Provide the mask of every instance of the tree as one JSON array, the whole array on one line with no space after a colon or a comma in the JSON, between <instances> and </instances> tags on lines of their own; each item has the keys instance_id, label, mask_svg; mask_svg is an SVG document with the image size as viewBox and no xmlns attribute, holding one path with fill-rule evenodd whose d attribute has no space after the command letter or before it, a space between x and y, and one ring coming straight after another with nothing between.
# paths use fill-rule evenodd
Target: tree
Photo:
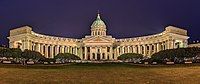
<instances>
[{"instance_id":1,"label":"tree","mask_svg":"<svg viewBox=\"0 0 200 84\"><path fill-rule=\"evenodd\" d=\"M34 51L28 50L24 50L23 54L22 52L22 57L28 60L30 59L37 60L45 59L45 58L41 53Z\"/></svg>"},{"instance_id":2,"label":"tree","mask_svg":"<svg viewBox=\"0 0 200 84\"><path fill-rule=\"evenodd\" d=\"M171 61L175 62L175 60L180 59L189 58L196 57L200 52L200 48L199 48L193 47L195 48L184 48L170 49L161 51L157 53L153 54L151 60L153 60L159 62Z\"/></svg>"},{"instance_id":3,"label":"tree","mask_svg":"<svg viewBox=\"0 0 200 84\"><path fill-rule=\"evenodd\" d=\"M76 55L68 53L61 53L57 54L54 58L55 59L68 60L81 60L79 59L81 58Z\"/></svg>"},{"instance_id":4,"label":"tree","mask_svg":"<svg viewBox=\"0 0 200 84\"><path fill-rule=\"evenodd\" d=\"M11 48L12 57L15 58L21 58L22 52L22 50L18 48Z\"/></svg>"},{"instance_id":5,"label":"tree","mask_svg":"<svg viewBox=\"0 0 200 84\"><path fill-rule=\"evenodd\" d=\"M0 56L2 57L6 57L7 58L12 57L12 53L11 49L7 48L1 48L0 51Z\"/></svg>"},{"instance_id":6,"label":"tree","mask_svg":"<svg viewBox=\"0 0 200 84\"><path fill-rule=\"evenodd\" d=\"M143 55L142 54L132 53L125 53L127 54L123 54L118 57L118 60L129 60L138 59L142 59L143 57Z\"/></svg>"}]
</instances>

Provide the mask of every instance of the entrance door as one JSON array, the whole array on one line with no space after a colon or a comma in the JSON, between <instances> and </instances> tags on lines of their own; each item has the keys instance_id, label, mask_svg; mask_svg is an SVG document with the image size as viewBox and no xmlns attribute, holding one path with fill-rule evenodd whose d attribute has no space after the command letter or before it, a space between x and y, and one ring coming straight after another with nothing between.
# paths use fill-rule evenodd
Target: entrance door
<instances>
[{"instance_id":1,"label":"entrance door","mask_svg":"<svg viewBox=\"0 0 200 84\"><path fill-rule=\"evenodd\" d=\"M97 60L100 60L100 54L98 52L97 56Z\"/></svg>"}]
</instances>

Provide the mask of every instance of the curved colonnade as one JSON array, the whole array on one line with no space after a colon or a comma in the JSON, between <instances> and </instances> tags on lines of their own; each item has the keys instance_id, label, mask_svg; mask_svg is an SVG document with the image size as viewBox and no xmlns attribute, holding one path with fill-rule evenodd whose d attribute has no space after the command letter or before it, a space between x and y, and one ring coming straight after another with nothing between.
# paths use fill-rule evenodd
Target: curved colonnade
<instances>
[{"instance_id":1,"label":"curved colonnade","mask_svg":"<svg viewBox=\"0 0 200 84\"><path fill-rule=\"evenodd\" d=\"M140 37L121 39L116 39L111 37L113 36L86 36L85 38L79 39L68 38L51 36L39 34L32 31L32 27L25 26L20 28L14 29L10 31L10 37L8 37L10 41L9 46L10 44L10 48L20 48L23 50L27 49L30 50L37 51L44 55L44 56L48 58L52 58L59 53L71 53L80 56L81 59L86 60L116 60L119 55L126 53L137 53L142 54L145 56L150 56L153 54L162 50L171 49L181 47L187 47L187 39L189 38L187 35L187 31L182 29L171 26L167 27L164 32L158 34Z\"/></svg>"}]
</instances>

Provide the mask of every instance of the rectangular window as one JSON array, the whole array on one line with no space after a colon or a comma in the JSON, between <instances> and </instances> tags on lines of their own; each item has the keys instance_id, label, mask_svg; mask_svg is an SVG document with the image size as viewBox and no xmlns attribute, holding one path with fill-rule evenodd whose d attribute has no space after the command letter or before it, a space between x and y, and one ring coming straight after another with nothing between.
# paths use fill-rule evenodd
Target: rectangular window
<instances>
[{"instance_id":1,"label":"rectangular window","mask_svg":"<svg viewBox=\"0 0 200 84\"><path fill-rule=\"evenodd\" d=\"M90 52L90 47L87 47L87 51Z\"/></svg>"},{"instance_id":2,"label":"rectangular window","mask_svg":"<svg viewBox=\"0 0 200 84\"><path fill-rule=\"evenodd\" d=\"M110 52L110 47L107 47L107 52Z\"/></svg>"}]
</instances>

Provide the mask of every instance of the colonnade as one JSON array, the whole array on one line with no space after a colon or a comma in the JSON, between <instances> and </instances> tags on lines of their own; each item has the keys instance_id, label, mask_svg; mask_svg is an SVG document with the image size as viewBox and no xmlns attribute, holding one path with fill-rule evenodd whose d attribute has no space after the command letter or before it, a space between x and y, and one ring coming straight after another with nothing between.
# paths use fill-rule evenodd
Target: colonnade
<instances>
[{"instance_id":1,"label":"colonnade","mask_svg":"<svg viewBox=\"0 0 200 84\"><path fill-rule=\"evenodd\" d=\"M82 55L82 59L85 60L112 60L116 59L116 56L114 56L113 47L111 46L84 46L86 47L82 47L82 52L84 52Z\"/></svg>"},{"instance_id":2,"label":"colonnade","mask_svg":"<svg viewBox=\"0 0 200 84\"><path fill-rule=\"evenodd\" d=\"M173 40L169 40L167 41L166 41L154 43L145 44L131 45L118 46L116 50L116 54L119 56L126 53L134 53L143 54L145 56L150 56L155 53L161 51L161 50L172 49L175 47L175 42Z\"/></svg>"},{"instance_id":3,"label":"colonnade","mask_svg":"<svg viewBox=\"0 0 200 84\"><path fill-rule=\"evenodd\" d=\"M73 46L59 45L48 44L42 43L33 42L30 40L23 40L22 43L22 49L24 50L26 49L39 52L43 55L48 58L52 58L56 55L60 53L69 53L77 55L80 53L78 53L79 49L77 46Z\"/></svg>"},{"instance_id":4,"label":"colonnade","mask_svg":"<svg viewBox=\"0 0 200 84\"><path fill-rule=\"evenodd\" d=\"M22 40L22 44L21 49L24 50L26 49L35 51L39 52L43 55L48 58L52 58L59 53L67 53L76 54L74 55L80 56L81 59L86 60L116 60L118 56L119 56L126 53L135 53L142 54L145 56L150 56L153 54L162 50L171 49L176 48L175 44L176 46L175 40L168 40L159 42L151 43L149 42L141 44L131 44L125 43L118 45L114 47L113 45L101 46L95 46L83 45L78 47L78 46L59 45L41 43L32 41L30 40ZM14 42L10 42L10 45L14 44Z\"/></svg>"},{"instance_id":5,"label":"colonnade","mask_svg":"<svg viewBox=\"0 0 200 84\"><path fill-rule=\"evenodd\" d=\"M98 30L94 31L94 29L91 34L93 36L98 35L102 35L106 36L106 34L105 30Z\"/></svg>"}]
</instances>

